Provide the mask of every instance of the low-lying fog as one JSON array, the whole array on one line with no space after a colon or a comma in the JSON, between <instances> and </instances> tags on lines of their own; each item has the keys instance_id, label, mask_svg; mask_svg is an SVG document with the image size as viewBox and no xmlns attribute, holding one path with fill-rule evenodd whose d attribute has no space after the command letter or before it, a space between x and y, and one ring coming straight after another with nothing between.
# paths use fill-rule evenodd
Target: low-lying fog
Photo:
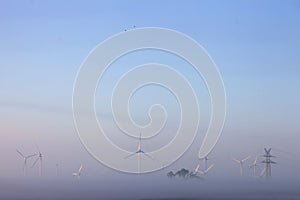
<instances>
[{"instance_id":1,"label":"low-lying fog","mask_svg":"<svg viewBox=\"0 0 300 200\"><path fill-rule=\"evenodd\" d=\"M0 189L0 199L6 200L13 199L240 199L291 199L300 199L300 192L298 186L297 181L275 180L267 180L260 178L253 178L249 177L245 178L228 180L207 179L196 179L172 178L148 174L149 175L121 175L121 177L114 177L102 179L92 178L87 179L83 176L80 180L76 178L67 180L60 178L52 179L27 178L11 180L1 180Z\"/></svg>"}]
</instances>

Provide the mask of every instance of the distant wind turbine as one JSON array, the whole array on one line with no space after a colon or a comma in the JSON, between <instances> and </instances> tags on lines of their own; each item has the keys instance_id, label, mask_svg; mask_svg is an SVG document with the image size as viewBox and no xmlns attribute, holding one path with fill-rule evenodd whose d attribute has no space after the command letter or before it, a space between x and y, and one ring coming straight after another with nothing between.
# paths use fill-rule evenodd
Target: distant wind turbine
<instances>
[{"instance_id":1,"label":"distant wind turbine","mask_svg":"<svg viewBox=\"0 0 300 200\"><path fill-rule=\"evenodd\" d=\"M153 160L154 160L151 156L144 152L144 150L142 150L141 145L141 133L140 135L138 147L136 152L135 150L135 152L131 154L124 158L126 159L131 157L137 154L138 158L138 172L140 175L141 169L141 156L142 154Z\"/></svg>"},{"instance_id":2,"label":"distant wind turbine","mask_svg":"<svg viewBox=\"0 0 300 200\"><path fill-rule=\"evenodd\" d=\"M241 160L235 159L237 158L232 158L233 161L237 162L240 166L240 175L243 176L243 166L244 162L250 158L252 156L249 156Z\"/></svg>"},{"instance_id":3,"label":"distant wind turbine","mask_svg":"<svg viewBox=\"0 0 300 200\"><path fill-rule=\"evenodd\" d=\"M22 157L24 162L23 165L23 175L26 176L27 174L27 160L32 157L36 156L38 154L33 154L25 156L22 152L17 149L16 148L17 153Z\"/></svg>"},{"instance_id":4,"label":"distant wind turbine","mask_svg":"<svg viewBox=\"0 0 300 200\"><path fill-rule=\"evenodd\" d=\"M57 162L56 167L56 175L59 176L59 164Z\"/></svg>"},{"instance_id":5,"label":"distant wind turbine","mask_svg":"<svg viewBox=\"0 0 300 200\"><path fill-rule=\"evenodd\" d=\"M249 167L251 169L252 167L253 171L253 176L256 176L256 173L257 169L259 166L257 162L258 161L258 157L257 155L254 161Z\"/></svg>"},{"instance_id":6,"label":"distant wind turbine","mask_svg":"<svg viewBox=\"0 0 300 200\"><path fill-rule=\"evenodd\" d=\"M206 157L199 159L202 160L203 160L204 166L204 170L208 169L207 166L208 168L208 164L207 164L209 159L210 160L213 158L208 158L208 156L204 156Z\"/></svg>"},{"instance_id":7,"label":"distant wind turbine","mask_svg":"<svg viewBox=\"0 0 300 200\"><path fill-rule=\"evenodd\" d=\"M36 147L38 151L38 157L35 161L31 167L33 168L38 162L39 160L39 175L42 176L43 170L42 172L43 168L43 156L44 156L41 152L37 144Z\"/></svg>"},{"instance_id":8,"label":"distant wind turbine","mask_svg":"<svg viewBox=\"0 0 300 200\"><path fill-rule=\"evenodd\" d=\"M72 175L78 178L79 179L80 179L83 167L82 163L80 166L80 167L76 173L75 171Z\"/></svg>"}]
</instances>

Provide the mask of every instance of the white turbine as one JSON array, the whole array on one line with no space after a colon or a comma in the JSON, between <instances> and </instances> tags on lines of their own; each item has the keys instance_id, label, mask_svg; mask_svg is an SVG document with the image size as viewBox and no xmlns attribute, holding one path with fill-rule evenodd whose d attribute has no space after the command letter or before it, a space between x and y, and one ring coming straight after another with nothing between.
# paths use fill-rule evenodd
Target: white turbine
<instances>
[{"instance_id":1,"label":"white turbine","mask_svg":"<svg viewBox=\"0 0 300 200\"><path fill-rule=\"evenodd\" d=\"M34 154L26 156L20 151L17 149L16 148L17 153L22 157L24 162L23 165L23 175L26 176L27 172L27 160L32 157L36 156L38 154Z\"/></svg>"},{"instance_id":2,"label":"white turbine","mask_svg":"<svg viewBox=\"0 0 300 200\"><path fill-rule=\"evenodd\" d=\"M201 173L202 175L206 175L214 166L214 164L210 165L207 169L203 170L200 170L200 165L198 164L196 168L194 170L194 174Z\"/></svg>"},{"instance_id":3,"label":"white turbine","mask_svg":"<svg viewBox=\"0 0 300 200\"><path fill-rule=\"evenodd\" d=\"M83 167L81 163L79 170L76 172L72 173L72 175L78 178L79 180L82 172Z\"/></svg>"},{"instance_id":4,"label":"white turbine","mask_svg":"<svg viewBox=\"0 0 300 200\"><path fill-rule=\"evenodd\" d=\"M253 171L253 176L256 176L256 173L257 169L259 166L257 162L258 161L258 157L257 155L254 161L249 167L251 169L252 167Z\"/></svg>"},{"instance_id":5,"label":"white turbine","mask_svg":"<svg viewBox=\"0 0 300 200\"><path fill-rule=\"evenodd\" d=\"M38 157L35 161L31 167L33 168L38 162L38 160L40 164L39 165L39 175L42 176L42 171L43 173L42 169L43 171L43 155L40 150L38 146L36 144L36 147L38 151Z\"/></svg>"},{"instance_id":6,"label":"white turbine","mask_svg":"<svg viewBox=\"0 0 300 200\"><path fill-rule=\"evenodd\" d=\"M210 160L212 159L207 157L209 156L204 156L206 157L202 158L204 165L204 170L209 169L207 167L208 165L207 164L208 160Z\"/></svg>"},{"instance_id":7,"label":"white turbine","mask_svg":"<svg viewBox=\"0 0 300 200\"><path fill-rule=\"evenodd\" d=\"M235 159L237 158L232 158L233 161L237 162L240 166L240 175L243 176L243 166L244 162L250 158L252 156L249 156L241 160Z\"/></svg>"},{"instance_id":8,"label":"white turbine","mask_svg":"<svg viewBox=\"0 0 300 200\"><path fill-rule=\"evenodd\" d=\"M141 147L141 133L140 135L138 147L136 152L135 150L135 152L131 154L124 158L126 159L131 157L137 154L138 156L138 172L140 175L141 169L141 156L142 154L153 160L154 160L151 156L144 152Z\"/></svg>"}]
</instances>

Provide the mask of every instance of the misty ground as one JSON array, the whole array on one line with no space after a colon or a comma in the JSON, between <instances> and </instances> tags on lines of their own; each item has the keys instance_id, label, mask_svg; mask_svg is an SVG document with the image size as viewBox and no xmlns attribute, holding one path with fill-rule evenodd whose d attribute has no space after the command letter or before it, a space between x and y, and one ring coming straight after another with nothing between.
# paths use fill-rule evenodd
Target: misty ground
<instances>
[{"instance_id":1,"label":"misty ground","mask_svg":"<svg viewBox=\"0 0 300 200\"><path fill-rule=\"evenodd\" d=\"M87 180L83 179L79 180L75 178L67 180L63 179L49 180L27 179L5 180L1 180L0 189L0 199L7 200L13 199L18 200L27 200L31 199L35 200L50 199L83 199L87 200L106 199L141 199L145 200L152 199L192 199L225 200L229 199L250 200L268 199L292 200L300 199L300 192L297 187L298 184L290 182L290 183L274 180L222 180L190 180L175 178L177 179L169 179L163 176L161 179L145 177L134 176L126 179L120 179L116 178L103 180Z\"/></svg>"}]
</instances>

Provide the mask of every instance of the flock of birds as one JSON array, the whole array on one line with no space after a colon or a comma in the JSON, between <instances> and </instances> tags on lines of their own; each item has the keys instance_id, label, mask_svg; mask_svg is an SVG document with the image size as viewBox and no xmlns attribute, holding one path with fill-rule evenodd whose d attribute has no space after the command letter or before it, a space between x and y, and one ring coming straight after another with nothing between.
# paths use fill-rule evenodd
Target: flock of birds
<instances>
[{"instance_id":1,"label":"flock of birds","mask_svg":"<svg viewBox=\"0 0 300 200\"><path fill-rule=\"evenodd\" d=\"M132 30L130 29L124 29L124 33L125 32L129 30ZM137 28L136 27L135 24L132 28L133 29Z\"/></svg>"}]
</instances>

